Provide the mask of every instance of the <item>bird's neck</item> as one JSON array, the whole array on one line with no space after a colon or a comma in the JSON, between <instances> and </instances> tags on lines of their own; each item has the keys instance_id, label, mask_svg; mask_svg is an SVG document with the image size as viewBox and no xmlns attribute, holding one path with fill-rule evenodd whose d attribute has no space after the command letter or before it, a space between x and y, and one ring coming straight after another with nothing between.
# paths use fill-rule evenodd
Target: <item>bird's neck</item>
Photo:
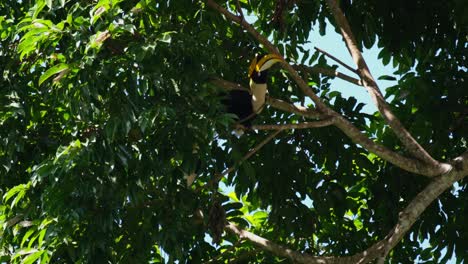
<instances>
[{"instance_id":1,"label":"bird's neck","mask_svg":"<svg viewBox=\"0 0 468 264\"><path fill-rule=\"evenodd\" d=\"M250 81L250 85L252 96L252 107L254 112L256 113L260 113L265 103L265 100L267 88L267 84L265 83L254 83L256 82L252 80Z\"/></svg>"}]
</instances>

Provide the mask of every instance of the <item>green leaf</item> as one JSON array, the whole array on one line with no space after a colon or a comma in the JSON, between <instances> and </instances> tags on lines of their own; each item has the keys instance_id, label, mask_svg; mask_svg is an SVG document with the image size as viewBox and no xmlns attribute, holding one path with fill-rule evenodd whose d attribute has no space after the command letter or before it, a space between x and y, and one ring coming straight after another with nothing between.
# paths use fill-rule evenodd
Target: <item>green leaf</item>
<instances>
[{"instance_id":1,"label":"green leaf","mask_svg":"<svg viewBox=\"0 0 468 264\"><path fill-rule=\"evenodd\" d=\"M3 200L6 202L8 202L8 200L14 196L23 192L23 193L31 187L30 183L26 183L28 184L21 184L16 186L12 188L3 196Z\"/></svg>"},{"instance_id":2,"label":"green leaf","mask_svg":"<svg viewBox=\"0 0 468 264\"><path fill-rule=\"evenodd\" d=\"M56 74L58 74L69 69L69 68L68 64L63 63L59 63L61 64L56 65L49 69L43 74L41 76L39 79L39 85L41 85L41 84L52 76Z\"/></svg>"},{"instance_id":3,"label":"green leaf","mask_svg":"<svg viewBox=\"0 0 468 264\"><path fill-rule=\"evenodd\" d=\"M383 80L394 81L398 80L393 76L385 75L383 75L379 77L378 80Z\"/></svg>"},{"instance_id":4,"label":"green leaf","mask_svg":"<svg viewBox=\"0 0 468 264\"><path fill-rule=\"evenodd\" d=\"M31 10L32 14L32 19L36 19L39 14L43 9L46 5L45 0L37 0L36 2L35 0L35 4Z\"/></svg>"},{"instance_id":5,"label":"green leaf","mask_svg":"<svg viewBox=\"0 0 468 264\"><path fill-rule=\"evenodd\" d=\"M45 229L41 230L39 234L38 244L41 248L43 246L44 238L46 234L47 230L48 229Z\"/></svg>"},{"instance_id":6,"label":"green leaf","mask_svg":"<svg viewBox=\"0 0 468 264\"><path fill-rule=\"evenodd\" d=\"M24 264L31 264L35 262L35 261L39 259L44 252L44 251L41 250L33 253L29 255L25 258L23 259L21 263Z\"/></svg>"},{"instance_id":7,"label":"green leaf","mask_svg":"<svg viewBox=\"0 0 468 264\"><path fill-rule=\"evenodd\" d=\"M23 247L24 245L24 243L26 243L31 235L34 234L35 231L36 230L32 228L28 230L23 237L21 243L20 242L20 247Z\"/></svg>"},{"instance_id":8,"label":"green leaf","mask_svg":"<svg viewBox=\"0 0 468 264\"><path fill-rule=\"evenodd\" d=\"M230 192L230 193L226 195L232 200L236 202L239 202L240 201L237 196L235 192Z\"/></svg>"}]
</instances>

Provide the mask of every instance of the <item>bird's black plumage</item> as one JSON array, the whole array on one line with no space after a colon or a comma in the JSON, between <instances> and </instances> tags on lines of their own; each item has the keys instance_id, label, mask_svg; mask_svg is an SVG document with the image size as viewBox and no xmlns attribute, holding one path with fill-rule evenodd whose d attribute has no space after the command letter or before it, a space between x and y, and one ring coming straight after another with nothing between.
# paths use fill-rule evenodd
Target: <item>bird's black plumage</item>
<instances>
[{"instance_id":1,"label":"bird's black plumage","mask_svg":"<svg viewBox=\"0 0 468 264\"><path fill-rule=\"evenodd\" d=\"M234 90L229 92L227 103L227 112L230 113L235 114L241 122L241 124L247 127L250 127L252 118L254 118L252 103L251 99L251 95L248 91Z\"/></svg>"},{"instance_id":2,"label":"bird's black plumage","mask_svg":"<svg viewBox=\"0 0 468 264\"><path fill-rule=\"evenodd\" d=\"M267 83L268 72L267 70L261 71L263 72L259 72L255 70L254 70L250 76L251 80L257 84L263 84Z\"/></svg>"}]
</instances>

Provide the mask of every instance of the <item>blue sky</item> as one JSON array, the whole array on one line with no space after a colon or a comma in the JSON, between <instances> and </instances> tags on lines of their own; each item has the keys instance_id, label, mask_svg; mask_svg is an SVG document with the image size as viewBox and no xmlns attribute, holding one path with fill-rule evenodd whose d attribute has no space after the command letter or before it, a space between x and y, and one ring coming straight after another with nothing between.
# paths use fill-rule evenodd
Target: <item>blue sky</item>
<instances>
[{"instance_id":1,"label":"blue sky","mask_svg":"<svg viewBox=\"0 0 468 264\"><path fill-rule=\"evenodd\" d=\"M333 55L351 67L356 68L351 56L346 47L345 43L342 39L341 35L337 34L332 26L328 24L325 36L320 36L319 31L313 31L309 39L310 43L305 47L312 51L315 46ZM363 55L368 65L382 92L385 94L385 88L395 85L395 81L378 80L379 77L383 75L392 75L395 70L390 62L386 67L378 58L379 50L376 44L370 49L366 49L363 51ZM371 101L370 97L365 88L350 83L341 79L335 78L331 84L331 89L334 90L340 91L345 98L354 96L358 101L366 104L362 111L370 114L376 111L376 107ZM359 78L354 73L339 65L338 71L356 78ZM338 64L327 57L328 64L333 65L338 65Z\"/></svg>"}]
</instances>

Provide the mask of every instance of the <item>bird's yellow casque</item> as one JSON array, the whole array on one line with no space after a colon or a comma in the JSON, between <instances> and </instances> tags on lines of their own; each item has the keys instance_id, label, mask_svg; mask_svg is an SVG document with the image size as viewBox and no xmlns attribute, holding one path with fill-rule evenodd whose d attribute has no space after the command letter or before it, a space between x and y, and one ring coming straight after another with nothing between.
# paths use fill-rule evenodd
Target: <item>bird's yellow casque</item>
<instances>
[{"instance_id":1,"label":"bird's yellow casque","mask_svg":"<svg viewBox=\"0 0 468 264\"><path fill-rule=\"evenodd\" d=\"M252 61L249 67L248 75L249 79L251 76L254 71L259 72L269 69L274 64L283 61L281 57L275 54L268 54L260 58L260 60L256 59L260 56L256 56Z\"/></svg>"}]
</instances>

